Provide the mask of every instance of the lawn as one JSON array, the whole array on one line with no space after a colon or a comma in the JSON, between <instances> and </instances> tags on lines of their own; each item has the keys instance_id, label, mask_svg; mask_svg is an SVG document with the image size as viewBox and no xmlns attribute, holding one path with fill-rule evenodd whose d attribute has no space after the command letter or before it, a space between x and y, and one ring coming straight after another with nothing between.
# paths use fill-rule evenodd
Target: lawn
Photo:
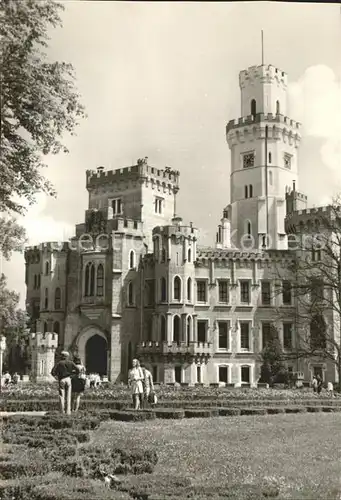
<instances>
[{"instance_id":1,"label":"lawn","mask_svg":"<svg viewBox=\"0 0 341 500\"><path fill-rule=\"evenodd\" d=\"M269 496L280 498L303 499L341 499L341 414L299 414L247 417L172 420L164 421L157 420L134 423L116 422L104 422L99 429L94 432L93 442L106 446L114 440L141 443L158 451L159 461L152 476L184 477L189 479L193 485L215 488L220 485L228 485L232 488L263 485L262 489L269 487ZM279 495L271 495L271 489L280 487ZM241 494L241 498L257 498L257 496ZM174 491L174 495L180 497L180 493Z\"/></svg>"}]
</instances>

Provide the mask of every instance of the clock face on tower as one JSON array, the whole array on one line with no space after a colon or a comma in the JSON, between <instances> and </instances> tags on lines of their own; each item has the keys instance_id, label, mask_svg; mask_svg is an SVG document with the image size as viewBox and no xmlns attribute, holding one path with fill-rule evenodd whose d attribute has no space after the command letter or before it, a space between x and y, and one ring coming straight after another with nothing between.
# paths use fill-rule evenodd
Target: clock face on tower
<instances>
[{"instance_id":1,"label":"clock face on tower","mask_svg":"<svg viewBox=\"0 0 341 500\"><path fill-rule=\"evenodd\" d=\"M254 153L247 153L243 155L243 168L249 168L254 166Z\"/></svg>"}]
</instances>

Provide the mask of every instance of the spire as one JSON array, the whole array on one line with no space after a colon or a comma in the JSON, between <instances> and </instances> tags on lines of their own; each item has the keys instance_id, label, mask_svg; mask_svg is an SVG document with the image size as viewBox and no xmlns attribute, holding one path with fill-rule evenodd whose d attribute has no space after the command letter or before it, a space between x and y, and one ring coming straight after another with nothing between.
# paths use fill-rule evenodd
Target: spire
<instances>
[{"instance_id":1,"label":"spire","mask_svg":"<svg viewBox=\"0 0 341 500\"><path fill-rule=\"evenodd\" d=\"M261 43L262 59L262 67L264 64L264 45L263 34L263 30L261 30Z\"/></svg>"}]
</instances>

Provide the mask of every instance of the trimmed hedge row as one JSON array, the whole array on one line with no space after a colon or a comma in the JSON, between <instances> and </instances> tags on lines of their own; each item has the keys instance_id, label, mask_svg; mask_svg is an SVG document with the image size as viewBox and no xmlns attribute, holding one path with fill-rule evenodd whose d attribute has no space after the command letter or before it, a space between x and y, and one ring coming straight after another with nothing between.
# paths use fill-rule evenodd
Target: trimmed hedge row
<instances>
[{"instance_id":1,"label":"trimmed hedge row","mask_svg":"<svg viewBox=\"0 0 341 500\"><path fill-rule=\"evenodd\" d=\"M234 407L264 407L303 406L307 407L322 406L334 406L341 407L341 400L335 399L322 399L291 401L293 400L231 400L223 399L207 400L201 399L192 401L180 400L159 401L157 406L159 409L163 408L167 409L172 408L186 409L190 408L225 407L223 408ZM0 400L0 411L16 412L21 411L47 411L49 412L58 411L59 407L59 400ZM126 401L85 399L81 400L81 408L88 410L119 410L132 409L132 405Z\"/></svg>"}]
</instances>

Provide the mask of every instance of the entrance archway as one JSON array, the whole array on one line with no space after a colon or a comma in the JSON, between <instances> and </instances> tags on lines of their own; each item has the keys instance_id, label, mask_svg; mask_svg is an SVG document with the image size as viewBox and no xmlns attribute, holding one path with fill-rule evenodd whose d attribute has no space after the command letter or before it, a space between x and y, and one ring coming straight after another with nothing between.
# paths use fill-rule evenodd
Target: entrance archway
<instances>
[{"instance_id":1,"label":"entrance archway","mask_svg":"<svg viewBox=\"0 0 341 500\"><path fill-rule=\"evenodd\" d=\"M85 350L85 364L87 373L98 373L100 376L107 375L107 340L100 335L96 334L90 337L86 343Z\"/></svg>"}]
</instances>

